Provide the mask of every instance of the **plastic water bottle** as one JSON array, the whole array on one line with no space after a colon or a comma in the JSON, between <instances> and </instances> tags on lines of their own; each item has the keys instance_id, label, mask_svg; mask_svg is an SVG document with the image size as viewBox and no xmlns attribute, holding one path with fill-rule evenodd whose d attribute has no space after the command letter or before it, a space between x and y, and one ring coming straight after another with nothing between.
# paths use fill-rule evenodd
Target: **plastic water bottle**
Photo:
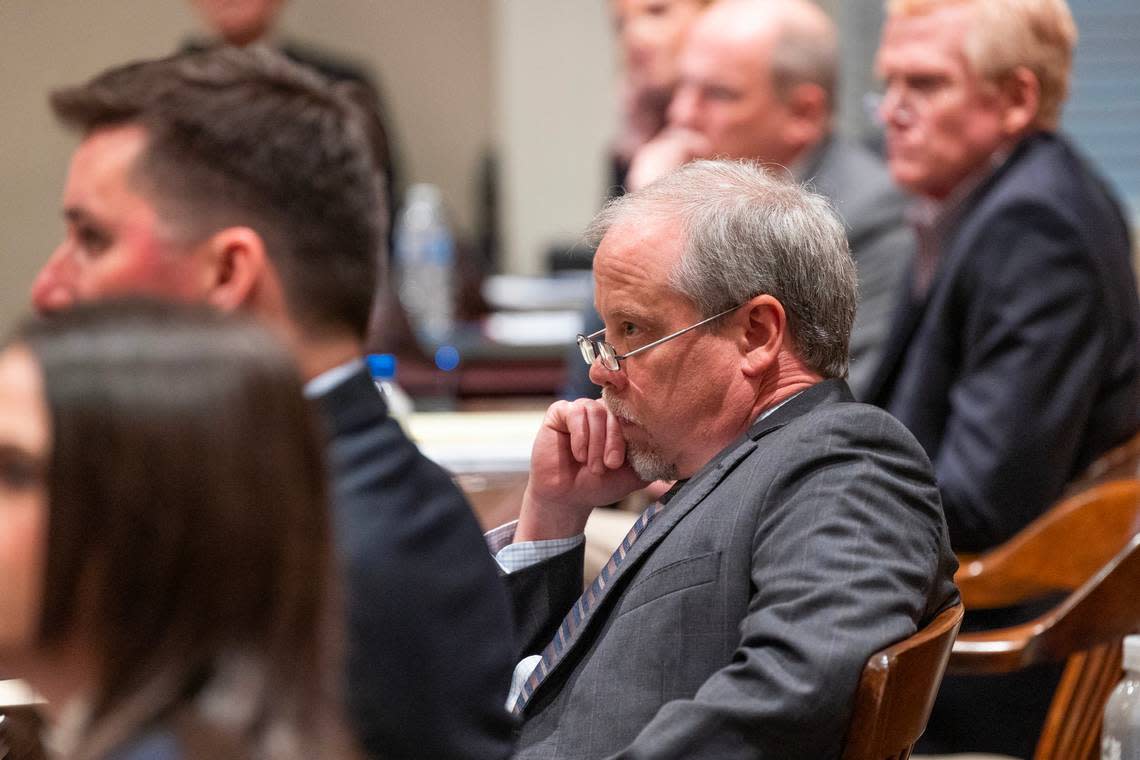
<instances>
[{"instance_id":1,"label":"plastic water bottle","mask_svg":"<svg viewBox=\"0 0 1140 760\"><path fill-rule=\"evenodd\" d=\"M395 266L400 299L411 320L421 345L432 350L448 341L454 324L454 286L453 282L454 242L446 222L439 188L429 184L415 184L409 188L404 207L397 221L395 231Z\"/></svg>"},{"instance_id":2,"label":"plastic water bottle","mask_svg":"<svg viewBox=\"0 0 1140 760\"><path fill-rule=\"evenodd\" d=\"M367 358L368 366L376 387L386 401L390 415L403 425L414 410L412 399L408 395L396 382L396 373L397 361L395 356L391 354L370 354Z\"/></svg>"},{"instance_id":3,"label":"plastic water bottle","mask_svg":"<svg viewBox=\"0 0 1140 760\"><path fill-rule=\"evenodd\" d=\"M1123 647L1123 664L1126 675L1110 695L1105 708L1101 744L1101 760L1140 760L1140 635L1125 636Z\"/></svg>"}]
</instances>

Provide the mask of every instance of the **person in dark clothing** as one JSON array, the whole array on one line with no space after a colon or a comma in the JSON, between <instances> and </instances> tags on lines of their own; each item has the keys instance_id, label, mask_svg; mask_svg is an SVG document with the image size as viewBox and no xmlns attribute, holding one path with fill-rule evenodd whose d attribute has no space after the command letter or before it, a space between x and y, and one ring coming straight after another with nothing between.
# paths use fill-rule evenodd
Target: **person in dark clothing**
<instances>
[{"instance_id":1,"label":"person in dark clothing","mask_svg":"<svg viewBox=\"0 0 1140 760\"><path fill-rule=\"evenodd\" d=\"M885 121L889 169L897 182L921 198L912 211L920 248L899 295L900 308L867 398L893 414L913 432L934 463L952 543L957 552L981 552L1009 539L1058 499L1067 483L1098 456L1140 430L1140 314L1127 225L1118 203L1070 143L1056 132L1065 96L1077 30L1064 0L893 0L876 64L886 89L880 115ZM925 752L997 752L1023 757L1031 756L1058 673L1053 668L1006 677L947 678L920 749ZM1018 623L1042 609L1039 605L966 615L963 631Z\"/></svg>"},{"instance_id":2,"label":"person in dark clothing","mask_svg":"<svg viewBox=\"0 0 1140 760\"><path fill-rule=\"evenodd\" d=\"M315 415L303 397L296 362L263 326L200 306L130 299L85 304L57 317L29 321L0 349L0 513L0 662L6 675L19 675L44 696L50 757L62 760L251 760L255 758L351 760L358 756L344 725L329 663L339 661L341 625L328 625L338 611L326 477ZM0 745L6 758L39 757L33 748L10 742L1 722Z\"/></svg>"},{"instance_id":3,"label":"person in dark clothing","mask_svg":"<svg viewBox=\"0 0 1140 760\"><path fill-rule=\"evenodd\" d=\"M424 458L391 420L360 359L377 280L385 230L380 181L360 105L317 75L266 48L225 48L117 67L80 86L56 92L51 101L58 118L82 132L63 194L67 235L38 276L31 295L38 310L48 313L116 293L137 292L250 312L287 339L307 380L306 393L324 410L329 434L335 536L345 575L348 647L347 700L352 727L372 757L501 758L511 753L511 722L503 706L512 666L511 619L507 599L471 509L445 472Z\"/></svg>"}]
</instances>

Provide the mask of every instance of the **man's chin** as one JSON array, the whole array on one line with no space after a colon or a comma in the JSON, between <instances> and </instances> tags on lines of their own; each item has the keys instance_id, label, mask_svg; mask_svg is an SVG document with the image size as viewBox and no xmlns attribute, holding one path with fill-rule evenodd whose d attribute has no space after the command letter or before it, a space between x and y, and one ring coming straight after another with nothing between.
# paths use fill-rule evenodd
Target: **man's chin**
<instances>
[{"instance_id":1,"label":"man's chin","mask_svg":"<svg viewBox=\"0 0 1140 760\"><path fill-rule=\"evenodd\" d=\"M678 479L678 473L675 465L667 461L655 450L641 446L631 444L627 443L627 449L626 458L632 468L642 480L649 482L660 480L672 481Z\"/></svg>"},{"instance_id":2,"label":"man's chin","mask_svg":"<svg viewBox=\"0 0 1140 760\"><path fill-rule=\"evenodd\" d=\"M603 389L602 398L609 411L618 421L621 427L622 436L626 444L626 459L637 474L644 480L648 481L677 479L677 470L675 465L667 460L649 441L649 433L640 423L627 403L609 393L607 389Z\"/></svg>"}]
</instances>

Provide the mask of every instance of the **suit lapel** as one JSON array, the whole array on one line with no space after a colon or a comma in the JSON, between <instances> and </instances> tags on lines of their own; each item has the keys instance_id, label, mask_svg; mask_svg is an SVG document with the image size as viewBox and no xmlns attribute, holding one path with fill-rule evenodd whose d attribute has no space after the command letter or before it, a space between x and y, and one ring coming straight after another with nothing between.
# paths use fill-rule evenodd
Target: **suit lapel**
<instances>
[{"instance_id":1,"label":"suit lapel","mask_svg":"<svg viewBox=\"0 0 1140 760\"><path fill-rule=\"evenodd\" d=\"M558 673L574 660L579 643L589 638L590 633L606 618L630 578L645 559L687 514L697 507L735 465L756 447L751 439L744 439L722 456L712 469L707 466L683 487L633 544L604 589L594 602L586 616L562 649L562 653L553 664L526 704L524 711L532 705Z\"/></svg>"}]
</instances>

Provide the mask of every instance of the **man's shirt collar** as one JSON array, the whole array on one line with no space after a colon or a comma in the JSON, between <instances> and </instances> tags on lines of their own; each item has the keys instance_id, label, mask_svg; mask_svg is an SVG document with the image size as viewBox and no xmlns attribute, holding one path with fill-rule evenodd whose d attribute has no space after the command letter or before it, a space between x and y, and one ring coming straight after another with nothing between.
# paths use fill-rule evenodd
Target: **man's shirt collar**
<instances>
[{"instance_id":1,"label":"man's shirt collar","mask_svg":"<svg viewBox=\"0 0 1140 760\"><path fill-rule=\"evenodd\" d=\"M304 386L304 394L306 398L313 399L318 398L328 393L343 382L363 369L364 363L362 358L357 357L327 370L308 381Z\"/></svg>"}]
</instances>

